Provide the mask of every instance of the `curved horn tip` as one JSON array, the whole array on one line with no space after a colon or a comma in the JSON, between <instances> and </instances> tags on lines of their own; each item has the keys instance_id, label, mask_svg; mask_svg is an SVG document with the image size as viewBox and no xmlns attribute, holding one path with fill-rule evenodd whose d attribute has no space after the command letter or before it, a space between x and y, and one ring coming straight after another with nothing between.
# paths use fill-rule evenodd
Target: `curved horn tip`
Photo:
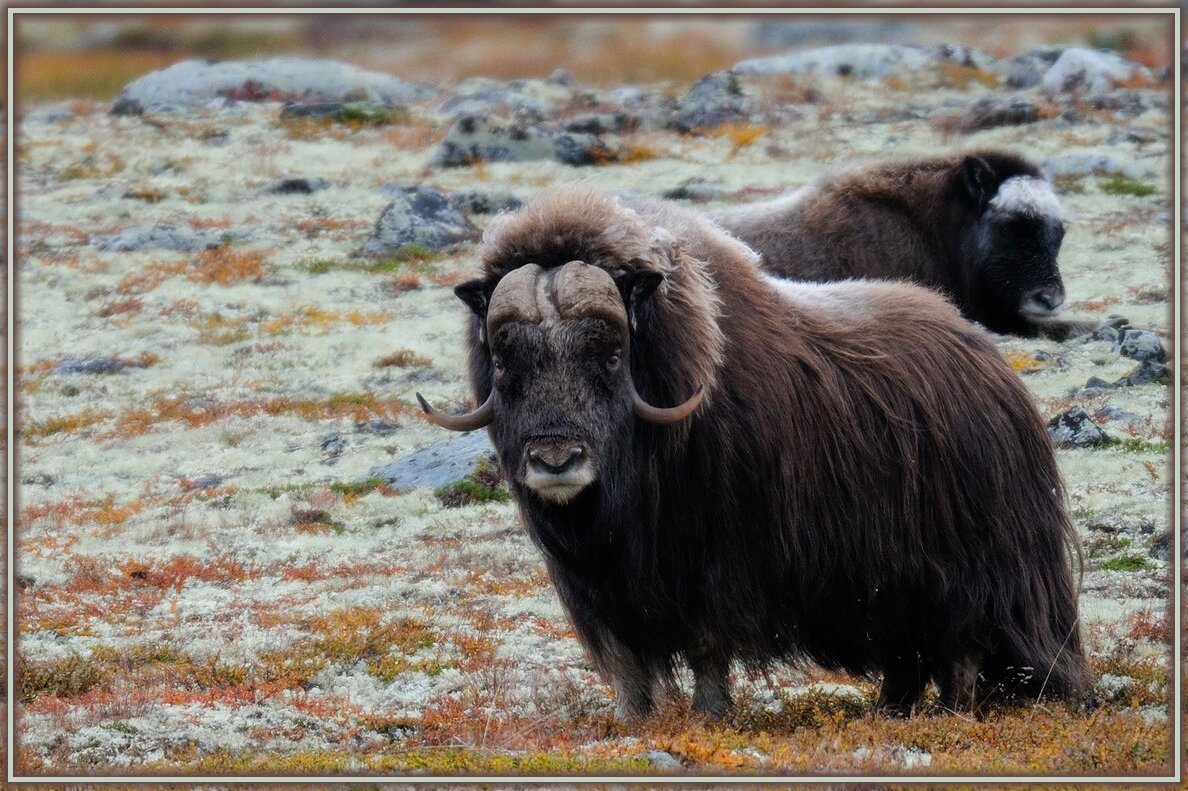
<instances>
[{"instance_id":1,"label":"curved horn tip","mask_svg":"<svg viewBox=\"0 0 1188 791\"><path fill-rule=\"evenodd\" d=\"M492 422L494 415L494 390L492 390L485 402L470 413L459 415L444 414L432 409L424 398L417 392L416 396L428 421L449 430L464 432L471 431L487 426Z\"/></svg>"},{"instance_id":2,"label":"curved horn tip","mask_svg":"<svg viewBox=\"0 0 1188 791\"><path fill-rule=\"evenodd\" d=\"M703 399L705 392L705 387L700 387L696 393L680 405L668 408L655 407L647 403L636 393L635 398L635 412L638 417L648 422L660 425L666 425L678 422L691 415L697 408Z\"/></svg>"}]
</instances>

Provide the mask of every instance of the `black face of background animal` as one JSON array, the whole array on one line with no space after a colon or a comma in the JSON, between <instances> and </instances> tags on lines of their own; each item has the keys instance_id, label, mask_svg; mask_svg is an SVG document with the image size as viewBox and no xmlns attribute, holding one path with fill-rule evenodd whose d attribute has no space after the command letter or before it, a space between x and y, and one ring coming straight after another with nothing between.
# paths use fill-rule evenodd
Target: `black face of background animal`
<instances>
[{"instance_id":1,"label":"black face of background animal","mask_svg":"<svg viewBox=\"0 0 1188 791\"><path fill-rule=\"evenodd\" d=\"M1027 329L1055 318L1064 302L1065 292L1057 261L1064 233L1059 203L1049 183L1036 175L1024 173L1006 176L981 158L968 157L965 164L966 187L978 213L964 237L962 255L968 269L967 296L972 308L971 317L995 332L1028 334Z\"/></svg>"}]
</instances>

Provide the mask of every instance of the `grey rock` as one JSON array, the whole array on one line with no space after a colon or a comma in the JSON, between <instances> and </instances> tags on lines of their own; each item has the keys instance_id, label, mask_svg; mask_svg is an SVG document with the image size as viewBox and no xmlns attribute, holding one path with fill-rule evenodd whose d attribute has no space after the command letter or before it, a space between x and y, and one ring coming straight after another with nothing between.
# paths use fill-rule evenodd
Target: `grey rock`
<instances>
[{"instance_id":1,"label":"grey rock","mask_svg":"<svg viewBox=\"0 0 1188 791\"><path fill-rule=\"evenodd\" d=\"M101 252L130 252L154 249L168 250L178 252L190 253L219 246L234 237L230 234L165 223L132 227L111 236L94 237L91 241Z\"/></svg>"},{"instance_id":2,"label":"grey rock","mask_svg":"<svg viewBox=\"0 0 1188 791\"><path fill-rule=\"evenodd\" d=\"M560 133L549 127L495 117L464 116L458 119L450 128L431 161L431 166L450 167L471 165L477 162L512 162L554 159L567 164L580 165L591 164L611 159L611 152L598 136L573 133Z\"/></svg>"},{"instance_id":3,"label":"grey rock","mask_svg":"<svg viewBox=\"0 0 1188 791\"><path fill-rule=\"evenodd\" d=\"M1108 435L1094 423L1091 417L1082 407L1076 406L1054 417L1048 424L1048 431L1057 447L1070 448L1097 447L1108 441Z\"/></svg>"},{"instance_id":4,"label":"grey rock","mask_svg":"<svg viewBox=\"0 0 1188 791\"><path fill-rule=\"evenodd\" d=\"M23 124L44 124L57 123L74 119L78 116L73 106L74 102L62 102L36 108L20 118Z\"/></svg>"},{"instance_id":5,"label":"grey rock","mask_svg":"<svg viewBox=\"0 0 1188 791\"><path fill-rule=\"evenodd\" d=\"M1172 537L1170 531L1165 531L1150 541L1148 551L1149 555L1156 560L1169 561L1172 553Z\"/></svg>"},{"instance_id":6,"label":"grey rock","mask_svg":"<svg viewBox=\"0 0 1188 791\"><path fill-rule=\"evenodd\" d=\"M337 61L287 57L269 59L211 62L196 60L183 61L140 77L127 85L113 103L112 112L118 114L194 110L220 101L290 99L315 101L364 100L391 106L421 100L432 96L436 92L427 87Z\"/></svg>"},{"instance_id":7,"label":"grey rock","mask_svg":"<svg viewBox=\"0 0 1188 791\"><path fill-rule=\"evenodd\" d=\"M183 482L183 488L190 490L212 488L221 484L226 479L222 476L217 474L203 474L192 480L187 480Z\"/></svg>"},{"instance_id":8,"label":"grey rock","mask_svg":"<svg viewBox=\"0 0 1188 791\"><path fill-rule=\"evenodd\" d=\"M612 160L614 156L609 148L597 135L574 133L562 133L554 136L553 140L554 150L554 158L564 164L576 166L595 165Z\"/></svg>"},{"instance_id":9,"label":"grey rock","mask_svg":"<svg viewBox=\"0 0 1188 791\"><path fill-rule=\"evenodd\" d=\"M322 118L338 116L344 109L345 103L341 101L323 101L291 100L284 103L281 109L281 118L301 118L305 117Z\"/></svg>"},{"instance_id":10,"label":"grey rock","mask_svg":"<svg viewBox=\"0 0 1188 791\"><path fill-rule=\"evenodd\" d=\"M925 45L922 50L936 63L950 63L966 67L979 69L985 71L991 71L996 61L994 57L984 51L963 45L939 44Z\"/></svg>"},{"instance_id":11,"label":"grey rock","mask_svg":"<svg viewBox=\"0 0 1188 791\"><path fill-rule=\"evenodd\" d=\"M460 212L482 215L495 214L520 208L523 204L522 200L514 194L504 191L472 191L450 193L447 199L451 206Z\"/></svg>"},{"instance_id":12,"label":"grey rock","mask_svg":"<svg viewBox=\"0 0 1188 791\"><path fill-rule=\"evenodd\" d=\"M1087 380L1084 386L1084 390L1104 390L1114 388L1114 384L1098 377L1094 376Z\"/></svg>"},{"instance_id":13,"label":"grey rock","mask_svg":"<svg viewBox=\"0 0 1188 791\"><path fill-rule=\"evenodd\" d=\"M682 132L687 132L702 129L710 129L725 123L743 120L756 110L756 103L743 92L736 74L723 70L706 76L696 82L684 97L678 101L677 106L667 124L667 128Z\"/></svg>"},{"instance_id":14,"label":"grey rock","mask_svg":"<svg viewBox=\"0 0 1188 791\"><path fill-rule=\"evenodd\" d=\"M410 247L419 247L436 251L477 237L479 231L466 218L450 205L445 194L430 187L408 187L394 197L378 218L372 234L363 247L362 254L373 257L382 257L396 254Z\"/></svg>"},{"instance_id":15,"label":"grey rock","mask_svg":"<svg viewBox=\"0 0 1188 791\"><path fill-rule=\"evenodd\" d=\"M891 75L922 71L934 65L933 59L921 48L898 44L869 44L847 43L806 50L770 57L744 60L734 66L733 71L739 74L797 74L821 76L847 76L863 79L883 78Z\"/></svg>"},{"instance_id":16,"label":"grey rock","mask_svg":"<svg viewBox=\"0 0 1188 791\"><path fill-rule=\"evenodd\" d=\"M790 74L852 77L860 79L882 79L893 75L904 76L937 70L944 64L954 64L988 70L994 65L994 59L986 53L968 47L942 44L923 47L890 43L845 43L769 57L741 61L732 68L738 74Z\"/></svg>"},{"instance_id":17,"label":"grey rock","mask_svg":"<svg viewBox=\"0 0 1188 791\"><path fill-rule=\"evenodd\" d=\"M990 68L1000 79L1005 87L1016 89L1031 88L1039 84L1043 77L1064 51L1063 47L1049 47L1028 50L1008 58L999 60L993 63Z\"/></svg>"},{"instance_id":18,"label":"grey rock","mask_svg":"<svg viewBox=\"0 0 1188 791\"><path fill-rule=\"evenodd\" d=\"M865 19L849 17L824 19L799 18L794 21L776 21L769 18L760 23L756 23L750 37L756 48L799 47L810 45L851 43L864 41L904 42L912 36L912 26L901 19Z\"/></svg>"},{"instance_id":19,"label":"grey rock","mask_svg":"<svg viewBox=\"0 0 1188 791\"><path fill-rule=\"evenodd\" d=\"M313 177L292 176L279 179L265 188L264 192L270 194L308 194L325 189L329 186L329 182L323 178Z\"/></svg>"},{"instance_id":20,"label":"grey rock","mask_svg":"<svg viewBox=\"0 0 1188 791\"><path fill-rule=\"evenodd\" d=\"M559 67L548 76L545 81L550 84L568 87L572 84L572 77L568 71L563 68Z\"/></svg>"},{"instance_id":21,"label":"grey rock","mask_svg":"<svg viewBox=\"0 0 1188 791\"><path fill-rule=\"evenodd\" d=\"M1149 360L1161 363L1166 362L1167 358L1166 352L1162 343L1158 336L1148 331L1133 329L1126 329L1121 332L1112 350L1124 356L1141 361Z\"/></svg>"},{"instance_id":22,"label":"grey rock","mask_svg":"<svg viewBox=\"0 0 1188 791\"><path fill-rule=\"evenodd\" d=\"M682 769L683 765L679 759L667 751L659 750L650 750L641 755L648 760L652 767L663 770L675 770Z\"/></svg>"},{"instance_id":23,"label":"grey rock","mask_svg":"<svg viewBox=\"0 0 1188 791\"><path fill-rule=\"evenodd\" d=\"M609 104L622 107L638 107L647 104L652 98L651 90L647 87L636 85L625 85L610 90L601 95L603 101Z\"/></svg>"},{"instance_id":24,"label":"grey rock","mask_svg":"<svg viewBox=\"0 0 1188 791\"><path fill-rule=\"evenodd\" d=\"M728 194L727 190L719 184L708 182L698 179L689 179L676 187L665 191L662 195L665 199L686 200L700 203L721 198Z\"/></svg>"},{"instance_id":25,"label":"grey rock","mask_svg":"<svg viewBox=\"0 0 1188 791\"><path fill-rule=\"evenodd\" d=\"M639 130L643 120L637 114L621 111L613 113L603 113L578 116L566 121L563 125L564 130L569 132L598 135L610 133L625 134Z\"/></svg>"},{"instance_id":26,"label":"grey rock","mask_svg":"<svg viewBox=\"0 0 1188 791\"><path fill-rule=\"evenodd\" d=\"M1153 360L1144 360L1124 377L1116 382L1116 386L1135 386L1154 383L1166 383L1169 378L1169 367L1164 363Z\"/></svg>"},{"instance_id":27,"label":"grey rock","mask_svg":"<svg viewBox=\"0 0 1188 791\"><path fill-rule=\"evenodd\" d=\"M393 423L383 419L375 418L356 422L356 430L363 433L371 433L381 435L387 435L395 432L400 428L399 424Z\"/></svg>"},{"instance_id":28,"label":"grey rock","mask_svg":"<svg viewBox=\"0 0 1188 791\"><path fill-rule=\"evenodd\" d=\"M1085 340L1101 340L1113 343L1117 341L1120 335L1120 330L1107 324L1105 324L1096 328L1092 333L1085 337Z\"/></svg>"},{"instance_id":29,"label":"grey rock","mask_svg":"<svg viewBox=\"0 0 1188 791\"><path fill-rule=\"evenodd\" d=\"M54 366L53 373L62 375L79 374L114 374L121 373L128 367L123 361L114 357L101 356L93 357L69 358Z\"/></svg>"},{"instance_id":30,"label":"grey rock","mask_svg":"<svg viewBox=\"0 0 1188 791\"><path fill-rule=\"evenodd\" d=\"M61 388L60 392L63 396L72 397L79 395L81 392L80 388L72 384L67 384Z\"/></svg>"},{"instance_id":31,"label":"grey rock","mask_svg":"<svg viewBox=\"0 0 1188 791\"><path fill-rule=\"evenodd\" d=\"M373 468L368 475L382 478L401 491L419 487L436 488L465 478L475 466L478 460L491 456L494 452L486 431L475 431L449 438L420 449L391 463Z\"/></svg>"},{"instance_id":32,"label":"grey rock","mask_svg":"<svg viewBox=\"0 0 1188 791\"><path fill-rule=\"evenodd\" d=\"M322 463L328 466L332 466L336 464L345 450L347 445L347 441L340 433L334 432L324 437L319 445L323 455L322 459Z\"/></svg>"},{"instance_id":33,"label":"grey rock","mask_svg":"<svg viewBox=\"0 0 1188 791\"><path fill-rule=\"evenodd\" d=\"M1108 155L1089 153L1068 153L1049 158L1043 161L1042 167L1045 174L1050 178L1062 176L1121 175L1131 178L1141 178L1145 173L1138 163L1123 163Z\"/></svg>"},{"instance_id":34,"label":"grey rock","mask_svg":"<svg viewBox=\"0 0 1188 791\"><path fill-rule=\"evenodd\" d=\"M1113 404L1108 404L1097 410L1094 416L1097 419L1121 423L1127 426L1131 426L1141 422L1140 416L1134 413L1119 407Z\"/></svg>"},{"instance_id":35,"label":"grey rock","mask_svg":"<svg viewBox=\"0 0 1188 791\"><path fill-rule=\"evenodd\" d=\"M556 113L555 105L543 99L504 88L492 88L467 94L451 96L438 106L437 111L455 119L465 116L484 115L516 115L526 120L542 120L553 117Z\"/></svg>"},{"instance_id":36,"label":"grey rock","mask_svg":"<svg viewBox=\"0 0 1188 791\"><path fill-rule=\"evenodd\" d=\"M1071 91L1100 92L1137 79L1150 81L1152 76L1149 70L1140 64L1128 60L1113 52L1073 47L1064 50L1042 78L1041 87L1048 94Z\"/></svg>"},{"instance_id":37,"label":"grey rock","mask_svg":"<svg viewBox=\"0 0 1188 791\"><path fill-rule=\"evenodd\" d=\"M1032 123L1039 119L1039 112L1037 106L1029 100L1019 95L1000 96L989 94L974 101L965 112L952 119L955 131L966 133L1002 126L1014 126Z\"/></svg>"}]
</instances>

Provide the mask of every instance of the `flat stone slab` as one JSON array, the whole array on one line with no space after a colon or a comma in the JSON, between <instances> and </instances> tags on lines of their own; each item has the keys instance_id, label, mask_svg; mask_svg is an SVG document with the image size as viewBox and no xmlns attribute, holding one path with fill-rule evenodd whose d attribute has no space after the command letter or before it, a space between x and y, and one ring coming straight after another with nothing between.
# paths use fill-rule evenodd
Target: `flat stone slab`
<instances>
[{"instance_id":1,"label":"flat stone slab","mask_svg":"<svg viewBox=\"0 0 1188 791\"><path fill-rule=\"evenodd\" d=\"M475 431L462 434L422 448L392 463L373 468L369 475L384 479L400 491L420 487L436 488L463 479L474 467L478 460L492 455L494 451L486 431Z\"/></svg>"},{"instance_id":2,"label":"flat stone slab","mask_svg":"<svg viewBox=\"0 0 1188 791\"><path fill-rule=\"evenodd\" d=\"M129 83L113 103L112 112L118 114L134 114L146 111L161 112L200 109L218 100L245 101L312 99L323 101L359 99L377 102L390 106L432 97L436 92L431 88L333 60L282 57L278 58L216 62L186 60L147 74Z\"/></svg>"}]
</instances>

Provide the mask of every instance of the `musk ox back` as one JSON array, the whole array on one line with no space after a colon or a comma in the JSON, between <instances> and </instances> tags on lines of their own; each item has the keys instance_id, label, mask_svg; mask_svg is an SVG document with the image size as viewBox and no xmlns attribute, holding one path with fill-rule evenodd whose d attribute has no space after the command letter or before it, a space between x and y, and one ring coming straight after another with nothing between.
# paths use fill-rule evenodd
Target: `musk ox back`
<instances>
[{"instance_id":1,"label":"musk ox back","mask_svg":"<svg viewBox=\"0 0 1188 791\"><path fill-rule=\"evenodd\" d=\"M760 274L751 251L707 221L666 203L620 203L583 187L547 191L521 211L493 222L481 247L482 273L456 290L473 311L469 327L470 377L480 407L467 415L428 414L436 423L463 431L487 425L525 524L594 663L615 685L619 715L628 720L652 711L654 692L683 660L693 668L693 709L723 715L731 705L727 671L735 660L751 667L807 659L856 674L883 674L879 708L900 713L911 711L930 679L939 684L944 705L964 709L993 694L1079 694L1087 685L1068 550L1074 540L1050 443L1029 395L986 337L933 293L906 284L863 282L813 285L790 283Z\"/></svg>"},{"instance_id":2,"label":"musk ox back","mask_svg":"<svg viewBox=\"0 0 1188 791\"><path fill-rule=\"evenodd\" d=\"M1020 157L1003 152L983 151L977 153L885 164L849 170L807 186L783 198L718 212L713 219L760 253L765 271L796 280L832 281L850 278L902 279L937 288L953 300L965 316L998 333L1063 338L1092 329L1093 325L1055 320L1066 295L1057 262L1064 231L1059 200L1037 166Z\"/></svg>"}]
</instances>

